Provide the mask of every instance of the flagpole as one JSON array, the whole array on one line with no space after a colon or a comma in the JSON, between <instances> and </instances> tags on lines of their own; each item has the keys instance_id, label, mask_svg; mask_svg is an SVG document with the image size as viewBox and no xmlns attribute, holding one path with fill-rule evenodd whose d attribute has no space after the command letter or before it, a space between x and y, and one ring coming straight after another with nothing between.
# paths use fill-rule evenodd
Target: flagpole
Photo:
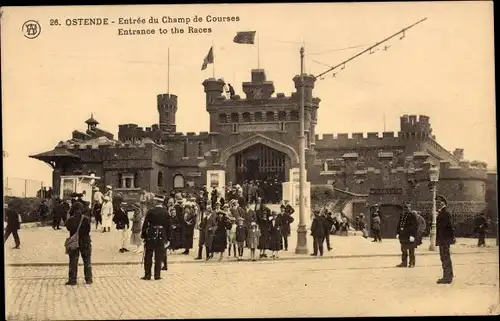
<instances>
[{"instance_id":1,"label":"flagpole","mask_svg":"<svg viewBox=\"0 0 500 321\"><path fill-rule=\"evenodd\" d=\"M260 37L258 32L257 35L257 48L258 68L256 69L260 69Z\"/></svg>"},{"instance_id":2,"label":"flagpole","mask_svg":"<svg viewBox=\"0 0 500 321\"><path fill-rule=\"evenodd\" d=\"M213 77L215 80L215 57L214 50L215 52L214 47L214 43L212 40L212 52L213 60L212 65L213 73Z\"/></svg>"},{"instance_id":3,"label":"flagpole","mask_svg":"<svg viewBox=\"0 0 500 321\"><path fill-rule=\"evenodd\" d=\"M170 71L170 47L168 47L167 64L168 67L167 72L167 91L168 95L170 93L169 88Z\"/></svg>"}]
</instances>

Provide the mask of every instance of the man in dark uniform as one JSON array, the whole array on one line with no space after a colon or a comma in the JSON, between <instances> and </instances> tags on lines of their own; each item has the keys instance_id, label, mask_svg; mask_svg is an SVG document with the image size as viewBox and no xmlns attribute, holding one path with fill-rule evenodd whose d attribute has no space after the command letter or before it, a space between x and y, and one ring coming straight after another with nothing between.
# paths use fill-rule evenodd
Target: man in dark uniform
<instances>
[{"instance_id":1,"label":"man in dark uniform","mask_svg":"<svg viewBox=\"0 0 500 321\"><path fill-rule=\"evenodd\" d=\"M452 281L454 276L450 252L450 246L455 243L454 229L451 216L447 209L447 199L443 196L440 195L436 197L436 207L438 212L436 222L436 245L439 246L440 258L442 263L443 277L436 282L439 284L450 284Z\"/></svg>"},{"instance_id":2,"label":"man in dark uniform","mask_svg":"<svg viewBox=\"0 0 500 321\"><path fill-rule=\"evenodd\" d=\"M400 217L399 223L398 224L397 237L400 241L402 254L401 259L401 263L397 267L408 267L408 253L410 257L409 267L411 268L415 267L415 251L416 243L418 232L418 223L416 215L412 213L411 209L411 205L405 202L403 212Z\"/></svg>"},{"instance_id":3,"label":"man in dark uniform","mask_svg":"<svg viewBox=\"0 0 500 321\"><path fill-rule=\"evenodd\" d=\"M144 263L145 273L143 280L151 280L151 273L153 262L153 252L154 254L154 280L161 280L161 275L162 261L164 261L164 255L166 255L165 244L169 239L169 229L167 215L167 210L163 206L164 198L160 196L155 196L154 200L155 202L155 207L149 210L146 214L142 229L141 237L145 243Z\"/></svg>"},{"instance_id":4,"label":"man in dark uniform","mask_svg":"<svg viewBox=\"0 0 500 321\"><path fill-rule=\"evenodd\" d=\"M19 215L15 211L9 208L7 204L4 204L4 210L6 217L7 225L4 231L4 245L7 240L12 233L14 240L15 244L14 249L19 249L20 247L20 239L18 233L19 228L20 230L20 226Z\"/></svg>"},{"instance_id":5,"label":"man in dark uniform","mask_svg":"<svg viewBox=\"0 0 500 321\"><path fill-rule=\"evenodd\" d=\"M319 210L314 210L314 216L311 227L311 236L313 236L314 242L314 250L312 256L317 256L318 254L322 257L324 252L323 249L323 245L326 233L326 221L324 217Z\"/></svg>"}]
</instances>

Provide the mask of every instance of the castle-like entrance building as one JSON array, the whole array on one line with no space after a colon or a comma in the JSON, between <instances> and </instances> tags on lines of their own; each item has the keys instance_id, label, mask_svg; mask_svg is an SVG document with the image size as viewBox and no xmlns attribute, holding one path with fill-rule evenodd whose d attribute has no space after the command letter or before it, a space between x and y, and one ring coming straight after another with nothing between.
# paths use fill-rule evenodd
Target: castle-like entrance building
<instances>
[{"instance_id":1,"label":"castle-like entrance building","mask_svg":"<svg viewBox=\"0 0 500 321\"><path fill-rule=\"evenodd\" d=\"M192 190L205 185L209 191L214 187L223 191L228 184L241 184L246 181L264 181L283 192L281 197L290 201L293 206L298 206L299 120L302 80L304 88L304 123L306 142L306 169L307 185L330 186L336 193L333 209L351 216L366 212L369 204L378 203L394 210L386 211L395 213L403 201L410 200L423 211L429 211L428 169L431 163L441 168L438 191L450 200L449 206L456 217L468 218L486 209L485 195L487 178L486 165L482 162L468 162L463 159L463 149L447 150L436 141L428 116L402 115L399 132L336 134L323 134L322 139L316 133L320 99L312 96L316 78L312 75L294 76L293 81L295 89L290 95L275 92L274 83L266 78L264 70L251 70L251 80L243 84L231 98L225 91L225 82L221 79L208 78L202 84L205 94L205 107L210 119L208 131L182 133L177 131L176 112L181 107L177 96L169 93L157 95L158 123L146 128L133 124L119 124L118 137L98 127L98 121L92 117L87 122L87 131L74 130L71 139L59 142L54 150L31 156L53 166L53 190L60 195L71 195L61 187L61 176L96 173L100 187L111 185L118 191L133 198L143 189L159 194L166 194L173 190ZM324 205L310 203L306 196L307 207Z\"/></svg>"}]
</instances>

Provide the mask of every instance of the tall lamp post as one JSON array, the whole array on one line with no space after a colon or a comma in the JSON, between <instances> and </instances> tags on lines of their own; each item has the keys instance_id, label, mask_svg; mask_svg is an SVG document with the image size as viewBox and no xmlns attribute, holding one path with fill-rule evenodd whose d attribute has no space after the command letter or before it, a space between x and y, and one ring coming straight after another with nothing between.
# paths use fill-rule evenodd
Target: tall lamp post
<instances>
[{"instance_id":1,"label":"tall lamp post","mask_svg":"<svg viewBox=\"0 0 500 321\"><path fill-rule=\"evenodd\" d=\"M436 251L436 230L437 212L436 203L437 187L437 183L439 179L439 168L433 165L429 170L429 174L430 186L432 198L432 220L430 234L430 244L429 251Z\"/></svg>"},{"instance_id":2,"label":"tall lamp post","mask_svg":"<svg viewBox=\"0 0 500 321\"><path fill-rule=\"evenodd\" d=\"M308 254L307 243L307 229L305 223L305 204L304 200L305 192L304 194L305 182L305 128L304 120L305 112L305 96L304 73L304 47L300 47L300 62L301 66L300 75L301 88L300 101L300 115L299 113L300 121L299 148L300 159L299 160L299 221L297 231L297 243L295 253L298 254Z\"/></svg>"}]
</instances>

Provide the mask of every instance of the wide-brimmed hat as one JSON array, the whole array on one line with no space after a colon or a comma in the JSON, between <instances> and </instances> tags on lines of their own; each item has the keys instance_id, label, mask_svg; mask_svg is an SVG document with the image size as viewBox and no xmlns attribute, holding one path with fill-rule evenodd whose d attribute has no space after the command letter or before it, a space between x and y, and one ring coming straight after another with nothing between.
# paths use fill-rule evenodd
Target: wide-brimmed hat
<instances>
[{"instance_id":1,"label":"wide-brimmed hat","mask_svg":"<svg viewBox=\"0 0 500 321\"><path fill-rule=\"evenodd\" d=\"M440 201L443 202L446 206L447 204L447 200L444 196L440 195L438 195L438 197L437 195L435 199L436 201Z\"/></svg>"},{"instance_id":2,"label":"wide-brimmed hat","mask_svg":"<svg viewBox=\"0 0 500 321\"><path fill-rule=\"evenodd\" d=\"M93 191L99 191L99 186L98 188L97 186L93 188Z\"/></svg>"},{"instance_id":3,"label":"wide-brimmed hat","mask_svg":"<svg viewBox=\"0 0 500 321\"><path fill-rule=\"evenodd\" d=\"M111 185L107 185L106 188L107 189L108 189L112 190L112 186Z\"/></svg>"}]
</instances>

